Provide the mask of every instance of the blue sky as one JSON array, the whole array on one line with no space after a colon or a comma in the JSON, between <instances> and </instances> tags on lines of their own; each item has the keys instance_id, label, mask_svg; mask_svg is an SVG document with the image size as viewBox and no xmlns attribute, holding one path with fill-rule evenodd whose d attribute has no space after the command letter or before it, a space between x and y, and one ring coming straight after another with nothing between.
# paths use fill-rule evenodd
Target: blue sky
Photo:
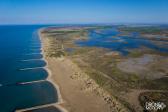
<instances>
[{"instance_id":1,"label":"blue sky","mask_svg":"<svg viewBox=\"0 0 168 112\"><path fill-rule=\"evenodd\" d=\"M164 23L168 24L168 0L0 0L0 24L59 24L68 23L72 24L77 23Z\"/></svg>"}]
</instances>

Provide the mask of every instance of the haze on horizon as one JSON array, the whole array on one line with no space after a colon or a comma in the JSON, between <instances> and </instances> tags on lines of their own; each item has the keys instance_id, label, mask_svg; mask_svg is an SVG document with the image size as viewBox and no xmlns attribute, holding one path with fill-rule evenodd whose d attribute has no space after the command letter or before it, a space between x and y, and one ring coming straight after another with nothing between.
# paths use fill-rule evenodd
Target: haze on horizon
<instances>
[{"instance_id":1,"label":"haze on horizon","mask_svg":"<svg viewBox=\"0 0 168 112\"><path fill-rule=\"evenodd\" d=\"M73 24L78 23L76 24L85 23L155 23L168 24L168 0L1 0L0 3L0 24Z\"/></svg>"}]
</instances>

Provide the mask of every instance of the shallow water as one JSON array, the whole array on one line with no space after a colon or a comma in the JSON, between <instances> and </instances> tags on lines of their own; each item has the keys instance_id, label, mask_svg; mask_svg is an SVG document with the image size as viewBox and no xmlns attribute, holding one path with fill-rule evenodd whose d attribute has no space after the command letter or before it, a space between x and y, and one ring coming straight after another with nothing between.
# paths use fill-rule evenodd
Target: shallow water
<instances>
[{"instance_id":1,"label":"shallow water","mask_svg":"<svg viewBox=\"0 0 168 112\"><path fill-rule=\"evenodd\" d=\"M37 32L38 29L45 26L41 26L35 25L33 26L29 25L25 26L21 25L23 26L0 26L0 47L1 51L0 60L0 112L10 112L15 110L18 109L28 108L34 106L38 106L44 104L53 103L57 102L58 98L57 97L57 92L53 85L49 82L45 80L47 78L48 74L46 70L44 68L46 65L45 61L42 59L43 57L41 53L41 45ZM21 85L21 83L36 81L40 81L43 80L42 82L31 83L27 84ZM35 69L27 69L29 68L37 68Z\"/></svg>"},{"instance_id":2,"label":"shallow water","mask_svg":"<svg viewBox=\"0 0 168 112\"><path fill-rule=\"evenodd\" d=\"M138 48L143 46L157 51L164 52L168 53L168 48L164 47L161 47L156 45L150 41L151 40L141 38L139 34L136 32L132 32L132 35L130 36L119 36L117 35L121 33L114 28L110 28L112 29L96 30L90 30L89 33L89 40L85 41L77 41L76 43L81 46L90 46L101 47L108 48L114 51L118 51L124 55L126 55L128 54L130 49Z\"/></svg>"}]
</instances>

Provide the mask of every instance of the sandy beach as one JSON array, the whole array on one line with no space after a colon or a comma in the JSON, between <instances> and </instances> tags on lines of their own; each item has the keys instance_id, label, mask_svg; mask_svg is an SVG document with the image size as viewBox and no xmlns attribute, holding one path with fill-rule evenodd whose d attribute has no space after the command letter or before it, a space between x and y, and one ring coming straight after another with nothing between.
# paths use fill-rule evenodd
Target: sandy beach
<instances>
[{"instance_id":1,"label":"sandy beach","mask_svg":"<svg viewBox=\"0 0 168 112\"><path fill-rule=\"evenodd\" d=\"M44 37L40 32L39 35L40 33L41 43L42 41L43 54L48 66L48 68L51 72L51 74L49 80L55 85L58 90L56 91L60 91L59 101L61 102L57 103L66 110L70 112L107 112L116 111L120 110L124 112L125 110L114 98L111 102L110 96L110 94L108 98L108 93L104 92L95 82L86 75L82 75L84 74L80 68L69 59L66 57L55 58L46 56L46 52L48 49L50 45L49 39ZM88 87L86 86L90 84L95 86ZM110 100L109 104L108 100Z\"/></svg>"},{"instance_id":2,"label":"sandy beach","mask_svg":"<svg viewBox=\"0 0 168 112\"><path fill-rule=\"evenodd\" d=\"M70 60L64 58L60 59L45 57L45 60L48 62L48 67L51 72L50 81L51 79L53 83L55 83L54 85L58 84L61 94L58 94L64 99L61 99L60 101L60 105L61 105L69 111L72 112L93 112L93 110L97 111L98 112L105 112L103 111L109 112L108 108L106 104L102 99L91 93L86 93L85 95L84 91L81 90L83 85L81 81L79 80L73 80L71 77L74 73L72 64ZM42 42L43 45L44 55L45 56L45 51L49 45L48 41L41 36ZM62 101L63 100L63 103Z\"/></svg>"}]
</instances>

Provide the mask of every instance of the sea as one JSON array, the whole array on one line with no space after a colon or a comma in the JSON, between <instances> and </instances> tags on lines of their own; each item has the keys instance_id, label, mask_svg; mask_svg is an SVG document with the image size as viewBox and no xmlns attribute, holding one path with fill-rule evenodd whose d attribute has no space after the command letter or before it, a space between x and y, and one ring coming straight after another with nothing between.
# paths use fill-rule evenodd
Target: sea
<instances>
[{"instance_id":1,"label":"sea","mask_svg":"<svg viewBox=\"0 0 168 112\"><path fill-rule=\"evenodd\" d=\"M45 70L46 63L43 59L40 40L38 36L38 29L39 29L46 26L44 25L4 25L0 26L0 112L13 112L16 110L29 108L46 104L50 104L58 102L57 90L56 89L52 83L46 80L48 76L48 73L46 69Z\"/></svg>"}]
</instances>

